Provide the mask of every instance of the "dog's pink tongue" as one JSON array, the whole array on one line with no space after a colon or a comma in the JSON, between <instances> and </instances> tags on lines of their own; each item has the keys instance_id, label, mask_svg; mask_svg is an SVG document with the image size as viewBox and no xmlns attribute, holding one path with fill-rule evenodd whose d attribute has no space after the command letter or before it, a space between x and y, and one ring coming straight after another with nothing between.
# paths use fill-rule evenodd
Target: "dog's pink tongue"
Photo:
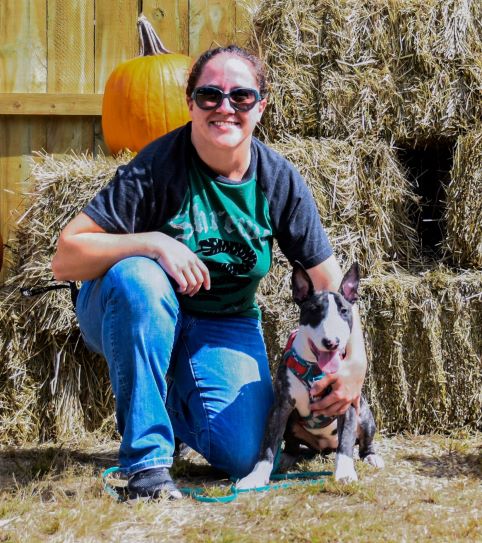
<instances>
[{"instance_id":1,"label":"dog's pink tongue","mask_svg":"<svg viewBox=\"0 0 482 543\"><path fill-rule=\"evenodd\" d=\"M339 351L329 351L331 352L323 351L319 351L317 354L317 362L319 367L323 372L327 374L336 373L339 368L341 360Z\"/></svg>"}]
</instances>

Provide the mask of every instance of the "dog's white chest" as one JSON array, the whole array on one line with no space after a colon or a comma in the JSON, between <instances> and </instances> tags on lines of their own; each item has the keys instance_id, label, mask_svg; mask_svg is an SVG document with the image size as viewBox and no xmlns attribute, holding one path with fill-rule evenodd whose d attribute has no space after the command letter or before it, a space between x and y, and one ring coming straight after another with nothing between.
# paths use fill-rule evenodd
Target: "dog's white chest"
<instances>
[{"instance_id":1,"label":"dog's white chest","mask_svg":"<svg viewBox=\"0 0 482 543\"><path fill-rule=\"evenodd\" d=\"M308 392L304 383L289 370L287 370L287 373L289 385L289 391L290 395L295 401L295 407L299 413L302 417L306 417L310 415L311 411L310 404L310 397Z\"/></svg>"}]
</instances>

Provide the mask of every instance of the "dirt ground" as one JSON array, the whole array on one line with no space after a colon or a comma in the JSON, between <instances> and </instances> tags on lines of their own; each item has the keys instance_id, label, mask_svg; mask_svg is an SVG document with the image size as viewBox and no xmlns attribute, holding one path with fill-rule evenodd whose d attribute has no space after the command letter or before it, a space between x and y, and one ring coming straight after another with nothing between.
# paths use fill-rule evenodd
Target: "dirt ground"
<instances>
[{"instance_id":1,"label":"dirt ground","mask_svg":"<svg viewBox=\"0 0 482 543\"><path fill-rule=\"evenodd\" d=\"M174 503L164 500L152 503L119 503L104 491L100 475L105 468L116 464L116 442L84 441L77 443L52 444L0 448L0 542L136 542L140 541L211 542L371 542L482 542L482 433L459 432L450 436L433 435L427 436L378 436L378 448L387 465L382 472L357 461L358 483L342 485L327 477L323 484L302 484L269 492L243 494L231 503L202 503L187 497ZM172 470L179 486L202 487L210 497L229 493L230 482L214 471L194 454L188 459L178 460ZM297 466L299 470L324 470L333 468L333 456L325 458L318 456Z\"/></svg>"}]
</instances>

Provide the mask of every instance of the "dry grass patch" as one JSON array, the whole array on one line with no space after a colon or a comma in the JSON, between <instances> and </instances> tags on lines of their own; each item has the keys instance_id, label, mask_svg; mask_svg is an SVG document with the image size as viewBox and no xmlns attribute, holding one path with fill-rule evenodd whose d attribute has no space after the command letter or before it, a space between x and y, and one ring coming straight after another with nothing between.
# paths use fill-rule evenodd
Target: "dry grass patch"
<instances>
[{"instance_id":1,"label":"dry grass patch","mask_svg":"<svg viewBox=\"0 0 482 543\"><path fill-rule=\"evenodd\" d=\"M246 543L263 541L338 542L434 541L467 542L479 540L482 536L480 503L482 498L481 434L459 432L452 435L378 437L377 445L386 462L386 470L378 471L357 461L358 483L342 485L328 479L324 486L306 485L265 493L246 493L230 504L203 504L188 498L175 502L163 500L155 503L120 504L103 492L99 474L105 467L115 463L115 443L111 442L4 448L0 450L0 542L17 542L24 541L75 542L132 541L234 542ZM177 477L180 484L218 489L228 483L193 454L190 460L181 462ZM299 465L299 469L331 469L334 458L316 457Z\"/></svg>"}]
</instances>

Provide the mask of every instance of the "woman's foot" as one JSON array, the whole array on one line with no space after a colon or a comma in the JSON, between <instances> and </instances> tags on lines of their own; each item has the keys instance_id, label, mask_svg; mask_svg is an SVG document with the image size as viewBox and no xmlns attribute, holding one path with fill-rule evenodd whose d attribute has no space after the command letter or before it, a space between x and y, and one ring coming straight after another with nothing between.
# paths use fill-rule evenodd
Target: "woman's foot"
<instances>
[{"instance_id":1,"label":"woman's foot","mask_svg":"<svg viewBox=\"0 0 482 543\"><path fill-rule=\"evenodd\" d=\"M129 477L127 486L129 494L129 499L136 499L140 498L155 499L166 497L170 499L179 499L183 496L171 478L168 468L164 467L157 467L144 470L136 473Z\"/></svg>"}]
</instances>

